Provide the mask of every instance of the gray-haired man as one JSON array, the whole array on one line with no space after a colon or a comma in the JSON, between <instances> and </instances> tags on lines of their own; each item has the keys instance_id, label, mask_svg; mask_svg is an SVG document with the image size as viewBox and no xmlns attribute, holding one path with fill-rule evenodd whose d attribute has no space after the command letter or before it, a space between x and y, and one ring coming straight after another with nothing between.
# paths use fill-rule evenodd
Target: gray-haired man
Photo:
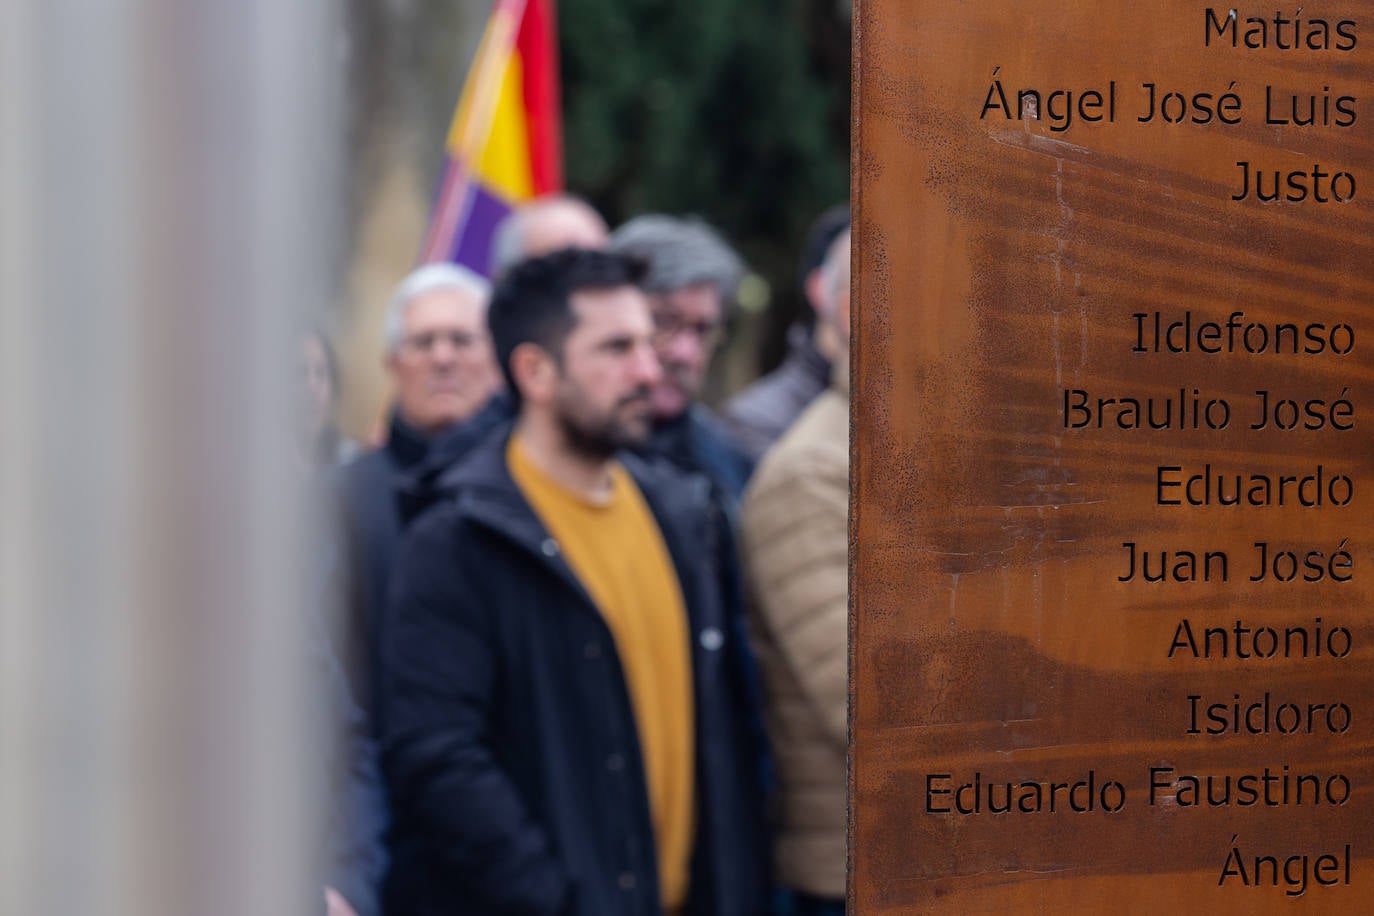
<instances>
[{"instance_id":1,"label":"gray-haired man","mask_svg":"<svg viewBox=\"0 0 1374 916\"><path fill-rule=\"evenodd\" d=\"M744 263L716 232L700 220L648 214L625 223L612 234L609 247L613 251L645 260L648 269L642 286L648 294L655 323L654 346L664 372L651 395L656 425L651 445L654 452L687 471L706 475L724 495L731 515L752 470L752 462L726 434L721 424L699 400L713 354L722 338L729 309L745 271Z\"/></svg>"}]
</instances>

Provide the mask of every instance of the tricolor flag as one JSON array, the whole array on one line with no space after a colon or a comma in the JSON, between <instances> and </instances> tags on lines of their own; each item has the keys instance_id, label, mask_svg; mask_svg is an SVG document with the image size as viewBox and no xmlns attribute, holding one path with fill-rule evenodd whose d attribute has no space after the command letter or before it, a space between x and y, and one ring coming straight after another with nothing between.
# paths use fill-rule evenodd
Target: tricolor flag
<instances>
[{"instance_id":1,"label":"tricolor flag","mask_svg":"<svg viewBox=\"0 0 1374 916\"><path fill-rule=\"evenodd\" d=\"M554 0L496 0L453 118L446 141L446 163L420 259L422 263L451 260L487 276L492 233L501 219L520 203L562 189L562 147L558 63Z\"/></svg>"}]
</instances>

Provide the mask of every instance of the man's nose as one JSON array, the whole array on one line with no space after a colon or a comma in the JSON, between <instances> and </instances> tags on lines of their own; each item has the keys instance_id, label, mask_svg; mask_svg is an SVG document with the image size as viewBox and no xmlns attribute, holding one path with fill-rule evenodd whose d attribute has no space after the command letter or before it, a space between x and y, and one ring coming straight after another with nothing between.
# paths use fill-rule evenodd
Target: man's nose
<instances>
[{"instance_id":1,"label":"man's nose","mask_svg":"<svg viewBox=\"0 0 1374 916\"><path fill-rule=\"evenodd\" d=\"M441 334L436 337L429 353L429 357L432 363L443 366L450 365L458 358L459 346L451 336Z\"/></svg>"},{"instance_id":2,"label":"man's nose","mask_svg":"<svg viewBox=\"0 0 1374 916\"><path fill-rule=\"evenodd\" d=\"M644 385L653 386L661 381L663 374L662 364L657 353L653 347L645 346L640 349L640 358L635 362L636 376L636 381Z\"/></svg>"}]
</instances>

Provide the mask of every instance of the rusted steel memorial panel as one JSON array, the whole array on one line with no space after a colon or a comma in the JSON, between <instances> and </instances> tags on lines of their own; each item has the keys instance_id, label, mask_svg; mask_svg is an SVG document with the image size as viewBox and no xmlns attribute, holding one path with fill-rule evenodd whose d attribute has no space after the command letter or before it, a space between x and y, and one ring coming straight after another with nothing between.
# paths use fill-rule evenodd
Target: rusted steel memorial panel
<instances>
[{"instance_id":1,"label":"rusted steel memorial panel","mask_svg":"<svg viewBox=\"0 0 1374 916\"><path fill-rule=\"evenodd\" d=\"M856 243L851 618L851 894L856 913L1084 911L1266 912L1301 902L1312 912L1358 912L1374 901L1374 544L1370 430L1374 419L1374 5L1350 2L1232 8L1193 2L958 2L863 0L856 11L854 195Z\"/></svg>"}]
</instances>

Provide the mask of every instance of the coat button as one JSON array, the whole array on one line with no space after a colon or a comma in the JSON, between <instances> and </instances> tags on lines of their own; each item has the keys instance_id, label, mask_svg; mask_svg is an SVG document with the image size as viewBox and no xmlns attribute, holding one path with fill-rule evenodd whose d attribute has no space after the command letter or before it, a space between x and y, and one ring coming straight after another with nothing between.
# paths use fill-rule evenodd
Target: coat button
<instances>
[{"instance_id":1,"label":"coat button","mask_svg":"<svg viewBox=\"0 0 1374 916\"><path fill-rule=\"evenodd\" d=\"M601 648L599 643L595 641L589 641L584 648L584 655L587 660L598 660L601 656Z\"/></svg>"},{"instance_id":2,"label":"coat button","mask_svg":"<svg viewBox=\"0 0 1374 916\"><path fill-rule=\"evenodd\" d=\"M625 763L625 759L622 754L614 753L609 756L606 761L607 769L612 772L618 772L624 769Z\"/></svg>"},{"instance_id":3,"label":"coat button","mask_svg":"<svg viewBox=\"0 0 1374 916\"><path fill-rule=\"evenodd\" d=\"M618 883L621 890L628 892L633 890L636 885L636 880L634 875L630 872L623 872L618 879Z\"/></svg>"},{"instance_id":4,"label":"coat button","mask_svg":"<svg viewBox=\"0 0 1374 916\"><path fill-rule=\"evenodd\" d=\"M545 539L540 547L542 551L547 557L552 557L559 553L559 546L556 540L552 538Z\"/></svg>"},{"instance_id":5,"label":"coat button","mask_svg":"<svg viewBox=\"0 0 1374 916\"><path fill-rule=\"evenodd\" d=\"M721 630L715 627L707 627L701 631L699 638L700 645L705 649L709 651L717 651L723 647L725 639Z\"/></svg>"}]
</instances>

